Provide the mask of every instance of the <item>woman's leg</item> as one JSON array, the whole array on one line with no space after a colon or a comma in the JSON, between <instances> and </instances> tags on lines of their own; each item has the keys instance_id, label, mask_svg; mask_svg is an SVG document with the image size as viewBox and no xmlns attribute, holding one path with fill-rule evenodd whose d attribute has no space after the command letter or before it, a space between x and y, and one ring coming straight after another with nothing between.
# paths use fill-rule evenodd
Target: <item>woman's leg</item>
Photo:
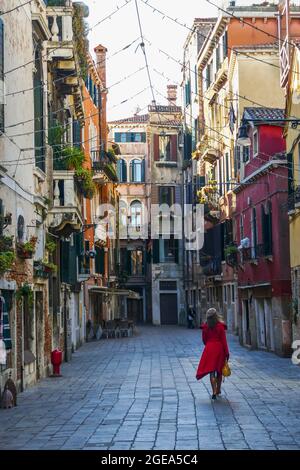
<instances>
[{"instance_id":1,"label":"woman's leg","mask_svg":"<svg viewBox=\"0 0 300 470\"><path fill-rule=\"evenodd\" d=\"M217 382L216 393L217 395L221 394L222 377L222 374L218 374L216 381Z\"/></svg>"},{"instance_id":2,"label":"woman's leg","mask_svg":"<svg viewBox=\"0 0 300 470\"><path fill-rule=\"evenodd\" d=\"M212 390L212 398L215 398L217 393L217 381L216 372L212 372L210 375L210 379Z\"/></svg>"}]
</instances>

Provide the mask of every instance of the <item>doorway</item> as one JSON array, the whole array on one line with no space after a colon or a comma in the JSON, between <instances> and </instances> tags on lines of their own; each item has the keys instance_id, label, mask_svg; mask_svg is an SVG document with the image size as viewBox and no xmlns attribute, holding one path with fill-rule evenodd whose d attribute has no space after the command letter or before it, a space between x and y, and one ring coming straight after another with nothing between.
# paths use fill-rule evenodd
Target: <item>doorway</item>
<instances>
[{"instance_id":1,"label":"doorway","mask_svg":"<svg viewBox=\"0 0 300 470\"><path fill-rule=\"evenodd\" d=\"M177 325L178 323L178 313L177 298L177 294L175 293L167 293L165 294L160 294L160 316L161 324L164 325Z\"/></svg>"},{"instance_id":2,"label":"doorway","mask_svg":"<svg viewBox=\"0 0 300 470\"><path fill-rule=\"evenodd\" d=\"M36 377L38 381L43 375L43 370L44 366L43 362L44 360L44 353L43 355L44 347L44 332L43 309L43 292L39 291L35 291L35 301L36 323Z\"/></svg>"},{"instance_id":3,"label":"doorway","mask_svg":"<svg viewBox=\"0 0 300 470\"><path fill-rule=\"evenodd\" d=\"M127 318L132 321L136 324L144 322L143 321L143 299L141 298L139 299L127 299Z\"/></svg>"},{"instance_id":4,"label":"doorway","mask_svg":"<svg viewBox=\"0 0 300 470\"><path fill-rule=\"evenodd\" d=\"M243 341L245 345L251 346L251 340L250 319L250 309L249 300L247 299L242 301L242 319L243 337Z\"/></svg>"}]
</instances>

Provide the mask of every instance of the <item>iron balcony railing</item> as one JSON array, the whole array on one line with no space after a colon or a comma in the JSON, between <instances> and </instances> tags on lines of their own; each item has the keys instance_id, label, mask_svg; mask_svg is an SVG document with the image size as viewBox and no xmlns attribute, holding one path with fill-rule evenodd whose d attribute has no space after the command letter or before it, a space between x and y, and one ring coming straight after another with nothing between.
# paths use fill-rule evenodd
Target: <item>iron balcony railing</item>
<instances>
[{"instance_id":1,"label":"iron balcony railing","mask_svg":"<svg viewBox=\"0 0 300 470\"><path fill-rule=\"evenodd\" d=\"M257 259L262 258L273 255L272 254L271 249L269 245L265 244L258 244L254 247L244 248L240 251L240 262L243 263L245 262L259 260Z\"/></svg>"},{"instance_id":2,"label":"iron balcony railing","mask_svg":"<svg viewBox=\"0 0 300 470\"><path fill-rule=\"evenodd\" d=\"M300 204L300 186L296 186L292 188L291 188L289 192L288 201L288 211L292 211L295 210L295 206L299 204Z\"/></svg>"}]
</instances>

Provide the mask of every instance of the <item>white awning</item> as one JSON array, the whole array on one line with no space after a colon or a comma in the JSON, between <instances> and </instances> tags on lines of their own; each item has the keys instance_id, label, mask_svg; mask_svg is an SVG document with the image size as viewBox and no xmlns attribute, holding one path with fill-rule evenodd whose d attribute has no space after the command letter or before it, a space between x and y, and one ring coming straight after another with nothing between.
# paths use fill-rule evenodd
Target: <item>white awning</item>
<instances>
[{"instance_id":1,"label":"white awning","mask_svg":"<svg viewBox=\"0 0 300 470\"><path fill-rule=\"evenodd\" d=\"M141 297L138 293L131 290L125 289L121 289L104 287L96 286L92 286L89 290L90 293L99 294L108 294L113 295L124 296L133 299L138 299Z\"/></svg>"}]
</instances>

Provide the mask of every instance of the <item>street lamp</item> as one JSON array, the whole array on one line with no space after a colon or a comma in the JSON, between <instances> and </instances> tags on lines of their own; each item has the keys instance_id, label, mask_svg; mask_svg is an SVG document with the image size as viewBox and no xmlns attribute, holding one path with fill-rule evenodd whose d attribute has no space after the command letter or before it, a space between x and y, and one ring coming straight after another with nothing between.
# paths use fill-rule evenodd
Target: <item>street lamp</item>
<instances>
[{"instance_id":1,"label":"street lamp","mask_svg":"<svg viewBox=\"0 0 300 470\"><path fill-rule=\"evenodd\" d=\"M237 141L238 145L246 146L250 146L251 142L251 141L248 135L248 127L245 122L243 122L238 131L238 137Z\"/></svg>"}]
</instances>

